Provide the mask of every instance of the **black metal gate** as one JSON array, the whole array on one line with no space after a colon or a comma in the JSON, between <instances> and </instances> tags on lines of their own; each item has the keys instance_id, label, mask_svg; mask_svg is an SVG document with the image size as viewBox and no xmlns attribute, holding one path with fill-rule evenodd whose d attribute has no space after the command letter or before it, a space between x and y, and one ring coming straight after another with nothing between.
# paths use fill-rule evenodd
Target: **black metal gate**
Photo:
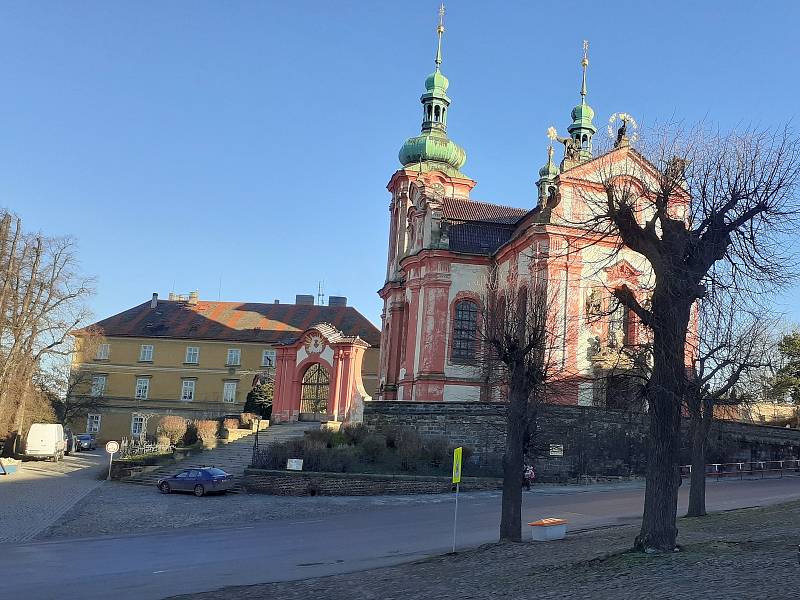
<instances>
[{"instance_id":1,"label":"black metal gate","mask_svg":"<svg viewBox=\"0 0 800 600\"><path fill-rule=\"evenodd\" d=\"M313 364L305 373L303 377L301 390L300 419L305 420L319 420L327 413L330 379L327 371L319 364Z\"/></svg>"}]
</instances>

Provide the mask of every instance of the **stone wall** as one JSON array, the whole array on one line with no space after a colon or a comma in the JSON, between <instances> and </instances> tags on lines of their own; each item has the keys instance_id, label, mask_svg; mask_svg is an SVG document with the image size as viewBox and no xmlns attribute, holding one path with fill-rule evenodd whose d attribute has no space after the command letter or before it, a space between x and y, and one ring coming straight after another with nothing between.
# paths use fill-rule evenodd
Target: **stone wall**
<instances>
[{"instance_id":1,"label":"stone wall","mask_svg":"<svg viewBox=\"0 0 800 600\"><path fill-rule=\"evenodd\" d=\"M452 490L451 477L438 477L344 473L300 472L247 468L241 483L248 493L258 493L288 496L303 496L326 495L331 496L396 495L428 493L446 493ZM498 489L503 485L500 479L464 477L461 483L461 489L467 491Z\"/></svg>"},{"instance_id":2,"label":"stone wall","mask_svg":"<svg viewBox=\"0 0 800 600\"><path fill-rule=\"evenodd\" d=\"M544 405L539 410L535 447L537 479L541 481L566 481L584 476L615 477L644 474L646 462L646 437L648 417L644 414L582 406ZM364 422L370 430L411 426L424 436L445 436L452 444L470 447L474 453L470 461L484 466L498 461L505 445L505 403L454 402L442 403L373 401L365 405ZM800 430L722 421L714 424L710 433L707 462L730 462L800 458ZM551 456L551 445L563 446L563 456ZM689 464L688 450L684 448L683 464Z\"/></svg>"}]
</instances>

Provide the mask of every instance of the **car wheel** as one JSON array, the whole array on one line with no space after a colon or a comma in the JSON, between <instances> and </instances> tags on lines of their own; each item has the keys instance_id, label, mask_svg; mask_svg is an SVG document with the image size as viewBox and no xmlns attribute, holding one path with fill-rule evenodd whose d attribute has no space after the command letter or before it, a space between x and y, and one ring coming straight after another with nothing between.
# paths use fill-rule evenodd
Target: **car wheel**
<instances>
[{"instance_id":1,"label":"car wheel","mask_svg":"<svg viewBox=\"0 0 800 600\"><path fill-rule=\"evenodd\" d=\"M158 487L161 493L165 494L169 494L171 492L171 488L167 482L162 482Z\"/></svg>"},{"instance_id":2,"label":"car wheel","mask_svg":"<svg viewBox=\"0 0 800 600\"><path fill-rule=\"evenodd\" d=\"M195 496L200 497L201 497L205 494L205 490L203 486L199 484L194 487L194 492Z\"/></svg>"}]
</instances>

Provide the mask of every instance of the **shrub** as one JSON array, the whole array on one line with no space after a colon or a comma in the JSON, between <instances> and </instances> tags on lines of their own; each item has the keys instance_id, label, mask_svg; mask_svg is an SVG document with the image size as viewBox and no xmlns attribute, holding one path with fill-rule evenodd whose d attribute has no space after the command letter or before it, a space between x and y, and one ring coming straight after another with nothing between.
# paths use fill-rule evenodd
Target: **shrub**
<instances>
[{"instance_id":1,"label":"shrub","mask_svg":"<svg viewBox=\"0 0 800 600\"><path fill-rule=\"evenodd\" d=\"M255 419L257 415L254 413L247 412L243 412L240 416L240 421L242 425L246 427L250 427Z\"/></svg>"},{"instance_id":2,"label":"shrub","mask_svg":"<svg viewBox=\"0 0 800 600\"><path fill-rule=\"evenodd\" d=\"M423 443L421 438L415 430L411 429L404 429L399 432L395 442L401 462L401 469L409 471L416 471L418 466L419 459L423 456Z\"/></svg>"},{"instance_id":3,"label":"shrub","mask_svg":"<svg viewBox=\"0 0 800 600\"><path fill-rule=\"evenodd\" d=\"M239 428L239 419L227 418L223 420L223 427L228 430L234 430Z\"/></svg>"},{"instance_id":4,"label":"shrub","mask_svg":"<svg viewBox=\"0 0 800 600\"><path fill-rule=\"evenodd\" d=\"M214 420L196 420L194 423L198 438L202 441L204 445L210 445L216 442L218 426L218 422Z\"/></svg>"},{"instance_id":5,"label":"shrub","mask_svg":"<svg viewBox=\"0 0 800 600\"><path fill-rule=\"evenodd\" d=\"M425 449L432 466L438 467L447 462L447 459L452 456L453 451L447 439L441 436L436 436L425 441Z\"/></svg>"},{"instance_id":6,"label":"shrub","mask_svg":"<svg viewBox=\"0 0 800 600\"><path fill-rule=\"evenodd\" d=\"M171 445L173 445L171 438L165 435L158 435L156 439L157 445L163 447L167 447Z\"/></svg>"},{"instance_id":7,"label":"shrub","mask_svg":"<svg viewBox=\"0 0 800 600\"><path fill-rule=\"evenodd\" d=\"M331 432L327 430L323 430L313 430L304 432L303 440L316 443L326 447L333 447L329 445L331 437Z\"/></svg>"},{"instance_id":8,"label":"shrub","mask_svg":"<svg viewBox=\"0 0 800 600\"><path fill-rule=\"evenodd\" d=\"M184 447L192 446L197 443L198 439L197 429L194 422L189 422L185 433L183 437L183 443Z\"/></svg>"},{"instance_id":9,"label":"shrub","mask_svg":"<svg viewBox=\"0 0 800 600\"><path fill-rule=\"evenodd\" d=\"M342 427L341 432L347 444L354 445L358 445L365 439L369 432L364 424L360 423L352 423L354 424L349 424Z\"/></svg>"},{"instance_id":10,"label":"shrub","mask_svg":"<svg viewBox=\"0 0 800 600\"><path fill-rule=\"evenodd\" d=\"M157 435L169 438L169 443L176 444L184 437L187 432L187 422L184 418L174 415L170 415L160 418L157 429Z\"/></svg>"},{"instance_id":11,"label":"shrub","mask_svg":"<svg viewBox=\"0 0 800 600\"><path fill-rule=\"evenodd\" d=\"M359 446L360 454L363 459L368 462L376 462L383 454L386 450L386 437L379 434L370 434L365 437Z\"/></svg>"}]
</instances>

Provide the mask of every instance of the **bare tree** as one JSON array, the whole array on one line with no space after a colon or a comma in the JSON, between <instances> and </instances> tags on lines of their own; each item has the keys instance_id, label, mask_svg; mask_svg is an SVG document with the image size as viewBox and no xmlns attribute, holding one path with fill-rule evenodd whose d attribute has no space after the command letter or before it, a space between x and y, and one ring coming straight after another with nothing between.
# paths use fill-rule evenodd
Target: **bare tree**
<instances>
[{"instance_id":1,"label":"bare tree","mask_svg":"<svg viewBox=\"0 0 800 600\"><path fill-rule=\"evenodd\" d=\"M0 218L0 327L0 423L7 432L11 443L5 445L14 451L18 434L22 429L34 377L43 369L50 358L62 354L70 331L89 316L85 301L92 291L90 281L79 274L73 241L68 238L57 238L25 234L20 219L4 212Z\"/></svg>"},{"instance_id":2,"label":"bare tree","mask_svg":"<svg viewBox=\"0 0 800 600\"><path fill-rule=\"evenodd\" d=\"M102 332L92 326L72 333L74 337L72 344L66 343L62 351L51 358L47 369L43 370L41 377L51 392L54 410L60 422L67 423L89 413L98 412L107 406L107 400L104 394L92 390L93 370L80 366L97 355L99 347L106 342Z\"/></svg>"},{"instance_id":3,"label":"bare tree","mask_svg":"<svg viewBox=\"0 0 800 600\"><path fill-rule=\"evenodd\" d=\"M687 516L696 517L706 515L705 491L706 487L705 465L708 437L717 407L739 407L758 400L759 395L753 384L761 372L773 364L771 331L778 325L776 319L767 318L759 308L743 306L725 290L709 295L698 303L698 333L690 338L689 344L693 360L693 368L687 383L685 401L689 418L688 439L691 457L690 489Z\"/></svg>"},{"instance_id":4,"label":"bare tree","mask_svg":"<svg viewBox=\"0 0 800 600\"><path fill-rule=\"evenodd\" d=\"M522 282L516 278L501 279L496 269L492 269L482 286L482 316L479 331L480 362L490 386L508 399L506 426L506 445L503 460L503 481L500 541L521 541L521 514L524 458L535 431L537 407L545 398L546 384L551 374L551 337L549 329L552 317L550 296L545 278L532 277Z\"/></svg>"},{"instance_id":5,"label":"bare tree","mask_svg":"<svg viewBox=\"0 0 800 600\"><path fill-rule=\"evenodd\" d=\"M782 235L791 234L798 208L796 196L800 166L800 143L789 130L773 133L752 130L725 135L697 131L688 135L665 131L653 146L636 151L624 144L595 161L601 174L597 193L586 195L591 215L582 226L647 258L656 280L648 303L641 303L630 289L618 289L613 293L652 332L653 368L645 391L650 414L647 478L642 526L633 546L640 550L673 551L676 541L677 492L680 481L679 464L681 412L687 385L687 339L695 303L714 285L744 294L765 286L775 287L790 280L789 257L783 256L786 244L779 243Z\"/></svg>"}]
</instances>

